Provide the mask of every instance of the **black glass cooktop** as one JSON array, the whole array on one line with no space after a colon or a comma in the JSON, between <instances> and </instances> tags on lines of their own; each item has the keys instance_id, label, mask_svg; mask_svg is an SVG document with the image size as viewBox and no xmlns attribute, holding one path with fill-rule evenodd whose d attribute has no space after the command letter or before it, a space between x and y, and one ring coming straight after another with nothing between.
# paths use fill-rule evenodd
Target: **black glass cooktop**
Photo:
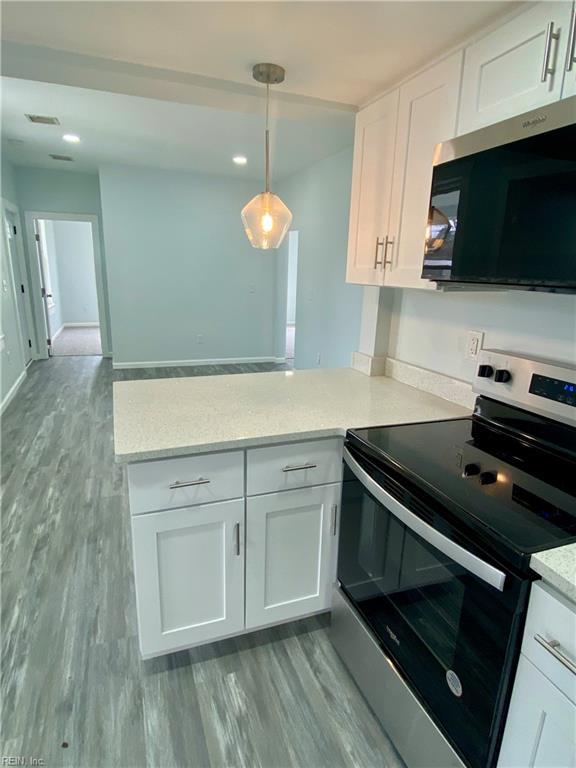
<instances>
[{"instance_id":1,"label":"black glass cooktop","mask_svg":"<svg viewBox=\"0 0 576 768\"><path fill-rule=\"evenodd\" d=\"M349 447L360 451L375 463L386 465L443 504L469 525L501 540L517 552L528 554L576 541L576 429L485 398L478 398L474 417L397 426L350 430L347 435Z\"/></svg>"}]
</instances>

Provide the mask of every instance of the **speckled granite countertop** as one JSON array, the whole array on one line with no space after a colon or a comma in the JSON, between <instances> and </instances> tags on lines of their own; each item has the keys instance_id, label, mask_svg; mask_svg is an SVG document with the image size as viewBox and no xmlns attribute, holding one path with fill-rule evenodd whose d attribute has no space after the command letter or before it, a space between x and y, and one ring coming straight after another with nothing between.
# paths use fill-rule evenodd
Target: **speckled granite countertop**
<instances>
[{"instance_id":1,"label":"speckled granite countertop","mask_svg":"<svg viewBox=\"0 0 576 768\"><path fill-rule=\"evenodd\" d=\"M566 597L576 602L576 544L571 544L532 555L530 562L530 567L539 574L549 584L557 589Z\"/></svg>"},{"instance_id":2,"label":"speckled granite countertop","mask_svg":"<svg viewBox=\"0 0 576 768\"><path fill-rule=\"evenodd\" d=\"M437 420L469 415L468 409L386 377L370 377L351 369L320 369L279 372L116 382L113 386L114 414L114 438L116 461L126 462L308 439L344 435L347 428Z\"/></svg>"}]
</instances>

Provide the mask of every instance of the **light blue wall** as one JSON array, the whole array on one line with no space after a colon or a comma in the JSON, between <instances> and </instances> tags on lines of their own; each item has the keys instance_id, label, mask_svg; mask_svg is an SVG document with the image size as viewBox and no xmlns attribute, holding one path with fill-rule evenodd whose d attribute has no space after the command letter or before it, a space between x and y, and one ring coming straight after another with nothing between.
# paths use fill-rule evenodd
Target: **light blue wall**
<instances>
[{"instance_id":1,"label":"light blue wall","mask_svg":"<svg viewBox=\"0 0 576 768\"><path fill-rule=\"evenodd\" d=\"M14 167L13 165L7 158L1 157L1 197L15 205L18 205Z\"/></svg>"},{"instance_id":2,"label":"light blue wall","mask_svg":"<svg viewBox=\"0 0 576 768\"><path fill-rule=\"evenodd\" d=\"M102 213L100 199L99 179L97 174L19 166L15 168L16 187L21 213L29 211L59 213L87 214L98 216L100 227L100 255L105 265L105 252L102 231ZM103 346L107 351L111 348L110 327L108 308L104 297L104 304L101 308L101 319L104 312L104 320L102 329L104 333ZM106 276L104 271L104 281L100 288L101 295L107 296ZM28 242L27 249L30 254Z\"/></svg>"},{"instance_id":3,"label":"light blue wall","mask_svg":"<svg viewBox=\"0 0 576 768\"><path fill-rule=\"evenodd\" d=\"M98 307L91 226L89 222L63 221L52 221L59 288L62 324L98 323Z\"/></svg>"},{"instance_id":4,"label":"light blue wall","mask_svg":"<svg viewBox=\"0 0 576 768\"><path fill-rule=\"evenodd\" d=\"M241 209L261 188L257 183L177 172L124 166L103 166L100 178L115 363L164 362L181 360L232 359L274 356L276 253L251 249L239 219Z\"/></svg>"},{"instance_id":5,"label":"light blue wall","mask_svg":"<svg viewBox=\"0 0 576 768\"><path fill-rule=\"evenodd\" d=\"M283 180L276 191L293 212L293 229L299 232L298 273L297 286L295 364L296 368L310 368L318 366L317 358L320 353L320 368L350 366L352 352L358 348L362 301L362 288L345 282L352 160L352 147L323 160L305 171ZM277 344L281 342L277 333Z\"/></svg>"}]
</instances>

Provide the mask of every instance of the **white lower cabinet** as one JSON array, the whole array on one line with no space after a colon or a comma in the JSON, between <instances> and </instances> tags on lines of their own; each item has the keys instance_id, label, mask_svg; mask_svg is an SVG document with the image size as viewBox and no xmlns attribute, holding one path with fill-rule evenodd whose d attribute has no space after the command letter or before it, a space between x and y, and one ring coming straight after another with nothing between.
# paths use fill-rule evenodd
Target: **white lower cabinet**
<instances>
[{"instance_id":1,"label":"white lower cabinet","mask_svg":"<svg viewBox=\"0 0 576 768\"><path fill-rule=\"evenodd\" d=\"M337 515L340 499L341 483L288 491L248 498L246 516L246 627L250 629L329 609L331 602L333 543L337 528Z\"/></svg>"},{"instance_id":2,"label":"white lower cabinet","mask_svg":"<svg viewBox=\"0 0 576 768\"><path fill-rule=\"evenodd\" d=\"M134 516L132 522L134 565L141 653L146 658L240 632L244 629L244 499L230 501Z\"/></svg>"},{"instance_id":3,"label":"white lower cabinet","mask_svg":"<svg viewBox=\"0 0 576 768\"><path fill-rule=\"evenodd\" d=\"M530 661L522 654L519 664L503 743L498 764L500 768L574 768L576 764L576 706Z\"/></svg>"}]
</instances>

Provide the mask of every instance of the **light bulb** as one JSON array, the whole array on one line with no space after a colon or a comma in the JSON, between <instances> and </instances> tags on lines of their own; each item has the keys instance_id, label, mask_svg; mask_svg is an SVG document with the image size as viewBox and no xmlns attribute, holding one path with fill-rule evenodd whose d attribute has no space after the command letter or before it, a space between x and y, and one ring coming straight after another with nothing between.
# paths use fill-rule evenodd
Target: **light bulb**
<instances>
[{"instance_id":1,"label":"light bulb","mask_svg":"<svg viewBox=\"0 0 576 768\"><path fill-rule=\"evenodd\" d=\"M271 232L274 226L274 222L273 218L269 212L267 212L262 216L261 223L263 232L267 233Z\"/></svg>"}]
</instances>

